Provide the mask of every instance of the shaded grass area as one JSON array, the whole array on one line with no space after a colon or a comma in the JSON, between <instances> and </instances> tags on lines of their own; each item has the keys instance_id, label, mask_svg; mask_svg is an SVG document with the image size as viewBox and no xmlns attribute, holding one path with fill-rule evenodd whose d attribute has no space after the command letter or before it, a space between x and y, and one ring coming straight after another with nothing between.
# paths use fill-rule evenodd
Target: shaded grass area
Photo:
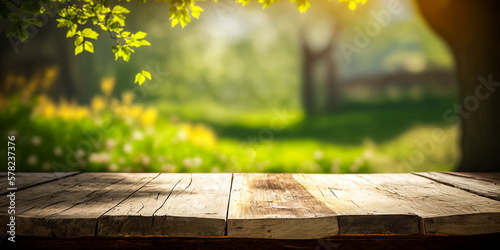
<instances>
[{"instance_id":1,"label":"shaded grass area","mask_svg":"<svg viewBox=\"0 0 500 250\"><path fill-rule=\"evenodd\" d=\"M329 114L317 114L307 117L292 111L276 109L272 112L263 113L262 117L268 118L255 122L247 122L243 119L230 121L222 121L212 117L193 119L188 115L183 117L190 120L210 124L221 138L229 138L243 140L248 139L248 137L261 135L266 138L272 137L267 135L262 135L262 130L268 128L274 131L272 139L281 140L294 140L307 139L343 145L358 145L368 138L377 143L383 143L393 139L407 130L417 126L427 125L444 126L451 125L443 121L443 113L455 102L455 97L450 95L445 97L428 96L419 100L384 101L376 103L347 102L342 109L335 113ZM284 126L284 129L279 129Z\"/></svg>"}]
</instances>

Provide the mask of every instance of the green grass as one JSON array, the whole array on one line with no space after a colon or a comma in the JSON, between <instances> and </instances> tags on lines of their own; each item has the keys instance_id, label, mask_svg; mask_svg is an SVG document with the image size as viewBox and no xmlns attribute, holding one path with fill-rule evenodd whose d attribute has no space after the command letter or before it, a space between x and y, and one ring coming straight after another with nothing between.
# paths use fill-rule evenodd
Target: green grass
<instances>
[{"instance_id":1,"label":"green grass","mask_svg":"<svg viewBox=\"0 0 500 250\"><path fill-rule=\"evenodd\" d=\"M261 111L246 112L200 103L179 108L165 103L155 103L160 108L160 118L154 127L149 128L117 118L99 140L92 141L85 135L103 128L91 119L76 121L31 116L32 107L12 102L9 107L1 112L0 119L4 125L0 132L6 135L14 130L17 134L18 171L54 171L69 170L92 171L159 172L266 172L341 173L375 172L450 171L458 158L457 146L457 127L442 121L442 113L452 104L453 98L436 98L428 97L420 100L390 101L375 103L347 103L342 110L333 114L319 114L305 118L299 111L280 108ZM183 123L194 124L208 124L218 137L214 145L199 145L191 140L182 139ZM442 129L447 140L422 148L417 141L429 141L434 129ZM201 132L193 136L205 136L207 132ZM41 143L32 143L35 137L40 139ZM99 119L103 119L113 113L106 113ZM59 147L63 153L55 153ZM172 119L174 114L180 118Z\"/></svg>"}]
</instances>

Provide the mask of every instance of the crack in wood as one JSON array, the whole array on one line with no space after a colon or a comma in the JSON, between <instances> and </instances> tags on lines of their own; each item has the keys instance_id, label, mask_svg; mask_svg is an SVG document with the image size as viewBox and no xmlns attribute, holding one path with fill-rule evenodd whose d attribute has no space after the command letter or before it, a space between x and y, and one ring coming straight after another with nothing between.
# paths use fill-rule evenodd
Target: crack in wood
<instances>
[{"instance_id":1,"label":"crack in wood","mask_svg":"<svg viewBox=\"0 0 500 250\"><path fill-rule=\"evenodd\" d=\"M158 173L158 174L149 180L140 187L135 190L128 195L119 202L113 206L96 218L95 222L94 235L98 235L98 226L100 218L107 213L113 209L118 206L141 189L145 186L151 182L159 176L160 176L160 173Z\"/></svg>"}]
</instances>

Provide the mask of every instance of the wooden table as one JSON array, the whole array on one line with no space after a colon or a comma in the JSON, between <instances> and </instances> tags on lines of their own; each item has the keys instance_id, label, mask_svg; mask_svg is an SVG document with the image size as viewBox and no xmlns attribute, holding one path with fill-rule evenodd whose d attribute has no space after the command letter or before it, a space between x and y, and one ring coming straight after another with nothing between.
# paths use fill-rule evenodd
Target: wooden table
<instances>
[{"instance_id":1,"label":"wooden table","mask_svg":"<svg viewBox=\"0 0 500 250\"><path fill-rule=\"evenodd\" d=\"M379 235L404 236L480 235L500 233L500 174L445 173L439 172L388 174L253 174L237 173L233 174L141 173L16 173L16 234L20 236L68 238L83 237L140 237L144 236L245 238L264 239L317 239L331 237L342 237ZM3 191L0 201L0 217L2 225L7 225L9 218L7 209L9 202L6 189L5 173L1 173Z\"/></svg>"}]
</instances>

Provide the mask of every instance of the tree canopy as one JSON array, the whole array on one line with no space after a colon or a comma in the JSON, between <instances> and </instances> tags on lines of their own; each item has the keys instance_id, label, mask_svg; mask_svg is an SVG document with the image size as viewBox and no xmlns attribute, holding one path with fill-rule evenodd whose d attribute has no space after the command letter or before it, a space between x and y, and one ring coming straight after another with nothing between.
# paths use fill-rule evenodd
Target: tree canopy
<instances>
[{"instance_id":1,"label":"tree canopy","mask_svg":"<svg viewBox=\"0 0 500 250\"><path fill-rule=\"evenodd\" d=\"M93 41L98 39L100 34L95 30L101 30L108 33L110 38L115 41L115 45L111 47L115 60L121 59L128 62L135 49L144 46L151 46L150 42L146 40L147 34L142 31L132 32L126 29L126 15L132 11L119 4L123 2L130 2L130 0L119 0L113 1L105 0L9 0L0 2L0 20L7 20L11 23L6 32L10 42L19 44L25 42L36 33L38 27L42 27L47 23L49 18L57 18L57 27L67 29L66 38L74 38L74 54L77 55L85 51L94 53ZM159 2L165 2L169 7L169 19L173 28L178 25L184 27L191 22L193 18L199 18L204 9L197 4L203 0L155 0ZM151 73L142 69L135 77L135 83L142 84L148 79L152 79ZM311 6L308 0L290 0L291 3L295 3L298 10L303 13ZM357 4L364 4L367 0L337 0L347 3L347 7L352 10L356 9ZM267 8L272 4L281 0L257 0L263 8ZM244 6L249 4L252 0L232 0ZM136 0L141 4L146 4L148 0ZM215 3L219 0L211 0Z\"/></svg>"}]
</instances>

